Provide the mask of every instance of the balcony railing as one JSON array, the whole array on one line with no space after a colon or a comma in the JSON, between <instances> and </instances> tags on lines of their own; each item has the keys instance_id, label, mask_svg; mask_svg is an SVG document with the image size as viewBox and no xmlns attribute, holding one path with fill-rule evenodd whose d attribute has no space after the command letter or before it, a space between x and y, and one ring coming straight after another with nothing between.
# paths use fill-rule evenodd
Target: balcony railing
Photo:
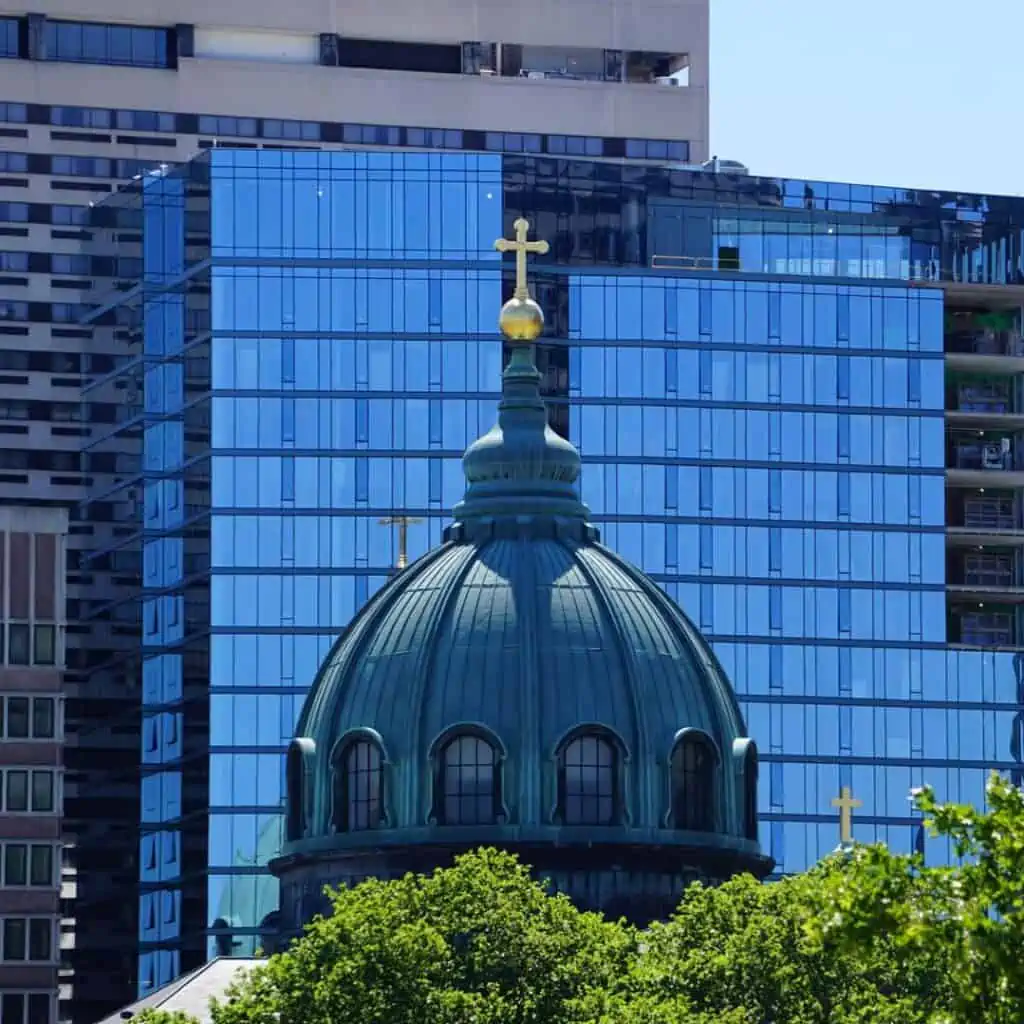
<instances>
[{"instance_id":1,"label":"balcony railing","mask_svg":"<svg viewBox=\"0 0 1024 1024\"><path fill-rule=\"evenodd\" d=\"M999 647L1014 646L1017 640L1013 614L1007 613L995 613L973 612L969 613L953 614L951 624L951 641L979 647Z\"/></svg>"},{"instance_id":2,"label":"balcony railing","mask_svg":"<svg viewBox=\"0 0 1024 1024\"><path fill-rule=\"evenodd\" d=\"M964 500L958 517L954 511L950 518L950 525L986 530L1011 530L1017 528L1017 519L1015 515L1014 502L1012 498L987 497L979 496Z\"/></svg>"},{"instance_id":3,"label":"balcony railing","mask_svg":"<svg viewBox=\"0 0 1024 1024\"><path fill-rule=\"evenodd\" d=\"M972 586L982 588L1008 588L1016 585L1016 577L1013 555L1000 553L971 553L951 563L947 582L956 585Z\"/></svg>"},{"instance_id":4,"label":"balcony railing","mask_svg":"<svg viewBox=\"0 0 1024 1024\"><path fill-rule=\"evenodd\" d=\"M1024 336L1015 331L983 330L948 332L945 336L945 351L953 353L1004 356L1024 356Z\"/></svg>"},{"instance_id":5,"label":"balcony railing","mask_svg":"<svg viewBox=\"0 0 1024 1024\"><path fill-rule=\"evenodd\" d=\"M962 384L955 388L950 388L947 393L947 408L953 411L992 414L1010 414L1014 412L1011 388L1002 382L986 383Z\"/></svg>"}]
</instances>

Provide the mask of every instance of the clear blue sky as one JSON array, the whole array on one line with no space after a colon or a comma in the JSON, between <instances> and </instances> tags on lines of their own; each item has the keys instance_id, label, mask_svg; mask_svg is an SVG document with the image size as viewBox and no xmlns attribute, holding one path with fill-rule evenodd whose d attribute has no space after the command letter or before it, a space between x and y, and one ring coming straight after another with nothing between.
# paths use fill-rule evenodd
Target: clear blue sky
<instances>
[{"instance_id":1,"label":"clear blue sky","mask_svg":"<svg viewBox=\"0 0 1024 1024\"><path fill-rule=\"evenodd\" d=\"M1024 0L733 0L711 0L711 151L721 157L741 160L756 174L1019 195L1024 192Z\"/></svg>"}]
</instances>

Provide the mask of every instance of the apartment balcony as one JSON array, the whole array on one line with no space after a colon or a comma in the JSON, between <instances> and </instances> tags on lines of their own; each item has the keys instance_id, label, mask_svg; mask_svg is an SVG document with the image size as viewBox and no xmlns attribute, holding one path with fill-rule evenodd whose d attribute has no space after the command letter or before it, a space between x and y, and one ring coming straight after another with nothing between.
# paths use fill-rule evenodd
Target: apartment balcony
<instances>
[{"instance_id":1,"label":"apartment balcony","mask_svg":"<svg viewBox=\"0 0 1024 1024\"><path fill-rule=\"evenodd\" d=\"M952 595L981 602L996 597L1000 602L1017 604L1024 603L1024 586L1021 581L1021 562L1019 549L1014 548L990 547L980 545L974 548L958 548L950 549L947 556L947 589Z\"/></svg>"},{"instance_id":2,"label":"apartment balcony","mask_svg":"<svg viewBox=\"0 0 1024 1024\"><path fill-rule=\"evenodd\" d=\"M950 425L961 427L1019 430L1024 428L1024 417L1017 396L1017 379L1013 376L966 376L951 372L946 389L946 418Z\"/></svg>"},{"instance_id":3,"label":"apartment balcony","mask_svg":"<svg viewBox=\"0 0 1024 1024\"><path fill-rule=\"evenodd\" d=\"M1024 336L1017 330L995 330L976 329L972 330L958 330L945 333L945 350L947 354L1024 358Z\"/></svg>"},{"instance_id":4,"label":"apartment balcony","mask_svg":"<svg viewBox=\"0 0 1024 1024\"><path fill-rule=\"evenodd\" d=\"M995 544L1011 547L1024 546L1024 519L1016 491L990 488L962 488L950 487L947 491L946 507L947 545L951 547L975 547Z\"/></svg>"},{"instance_id":5,"label":"apartment balcony","mask_svg":"<svg viewBox=\"0 0 1024 1024\"><path fill-rule=\"evenodd\" d=\"M988 486L1011 488L1024 487L1024 446L1019 442L1016 434L994 430L993 431L950 431L947 436L947 483L957 486L982 488Z\"/></svg>"},{"instance_id":6,"label":"apartment balcony","mask_svg":"<svg viewBox=\"0 0 1024 1024\"><path fill-rule=\"evenodd\" d=\"M1020 372L1024 362L1024 335L1017 310L950 309L946 317L944 346L948 366L985 372L1008 373Z\"/></svg>"},{"instance_id":7,"label":"apartment balcony","mask_svg":"<svg viewBox=\"0 0 1024 1024\"><path fill-rule=\"evenodd\" d=\"M950 645L989 649L1015 648L1021 645L1018 624L1018 612L1016 608L1001 601L998 605L982 602L951 602L947 620L947 640Z\"/></svg>"}]
</instances>

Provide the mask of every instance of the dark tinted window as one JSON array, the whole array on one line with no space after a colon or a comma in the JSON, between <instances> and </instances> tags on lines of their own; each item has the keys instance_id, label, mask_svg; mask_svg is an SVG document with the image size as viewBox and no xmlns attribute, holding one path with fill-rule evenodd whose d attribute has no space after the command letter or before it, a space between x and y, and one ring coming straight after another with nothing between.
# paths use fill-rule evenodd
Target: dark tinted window
<instances>
[{"instance_id":1,"label":"dark tinted window","mask_svg":"<svg viewBox=\"0 0 1024 1024\"><path fill-rule=\"evenodd\" d=\"M116 115L116 127L121 130L171 132L176 131L175 114L141 110L117 110Z\"/></svg>"},{"instance_id":2,"label":"dark tinted window","mask_svg":"<svg viewBox=\"0 0 1024 1024\"><path fill-rule=\"evenodd\" d=\"M50 113L50 124L63 126L106 129L111 127L112 120L111 111L107 109L58 106L52 106Z\"/></svg>"},{"instance_id":3,"label":"dark tinted window","mask_svg":"<svg viewBox=\"0 0 1024 1024\"><path fill-rule=\"evenodd\" d=\"M253 137L257 135L257 121L253 118L243 118L228 116L200 115L198 122L198 129L201 134Z\"/></svg>"},{"instance_id":4,"label":"dark tinted window","mask_svg":"<svg viewBox=\"0 0 1024 1024\"><path fill-rule=\"evenodd\" d=\"M25 222L28 220L29 212L28 204L15 202L0 202L0 221L13 222Z\"/></svg>"},{"instance_id":5,"label":"dark tinted window","mask_svg":"<svg viewBox=\"0 0 1024 1024\"><path fill-rule=\"evenodd\" d=\"M485 740L476 736L465 735L454 738L445 746L442 755L439 810L442 823L452 825L489 824L495 822L498 802L496 787L496 761L494 748Z\"/></svg>"},{"instance_id":6,"label":"dark tinted window","mask_svg":"<svg viewBox=\"0 0 1024 1024\"><path fill-rule=\"evenodd\" d=\"M698 831L712 831L715 826L715 753L710 744L701 735L686 735L675 748L671 758L673 815L676 828Z\"/></svg>"},{"instance_id":7,"label":"dark tinted window","mask_svg":"<svg viewBox=\"0 0 1024 1024\"><path fill-rule=\"evenodd\" d=\"M0 57L17 57L19 53L19 21L15 18L0 18Z\"/></svg>"},{"instance_id":8,"label":"dark tinted window","mask_svg":"<svg viewBox=\"0 0 1024 1024\"><path fill-rule=\"evenodd\" d=\"M55 175L83 176L88 177L110 177L112 168L112 164L110 158L102 157L59 155L54 155L51 159L51 173Z\"/></svg>"},{"instance_id":9,"label":"dark tinted window","mask_svg":"<svg viewBox=\"0 0 1024 1024\"><path fill-rule=\"evenodd\" d=\"M297 141L319 141L321 137L320 122L313 122L289 120L264 119L262 133L264 137Z\"/></svg>"},{"instance_id":10,"label":"dark tinted window","mask_svg":"<svg viewBox=\"0 0 1024 1024\"><path fill-rule=\"evenodd\" d=\"M20 103L0 103L0 121L19 123L25 123L27 120L27 105Z\"/></svg>"},{"instance_id":11,"label":"dark tinted window","mask_svg":"<svg viewBox=\"0 0 1024 1024\"><path fill-rule=\"evenodd\" d=\"M406 139L409 146L430 148L461 149L463 145L463 135L462 130L412 128L406 128Z\"/></svg>"},{"instance_id":12,"label":"dark tinted window","mask_svg":"<svg viewBox=\"0 0 1024 1024\"><path fill-rule=\"evenodd\" d=\"M51 21L44 24L44 47L47 60L147 67L167 67L169 50L167 29L136 27L83 22Z\"/></svg>"},{"instance_id":13,"label":"dark tinted window","mask_svg":"<svg viewBox=\"0 0 1024 1024\"><path fill-rule=\"evenodd\" d=\"M333 824L336 832L365 830L379 827L383 817L383 764L380 750L375 744L365 741L357 741L346 747L334 768L334 795Z\"/></svg>"},{"instance_id":14,"label":"dark tinted window","mask_svg":"<svg viewBox=\"0 0 1024 1024\"><path fill-rule=\"evenodd\" d=\"M5 152L0 149L0 172L27 172L28 160L27 154L15 152Z\"/></svg>"},{"instance_id":15,"label":"dark tinted window","mask_svg":"<svg viewBox=\"0 0 1024 1024\"><path fill-rule=\"evenodd\" d=\"M384 146L397 146L401 144L401 128L394 126L346 124L343 127L343 138L345 142Z\"/></svg>"},{"instance_id":16,"label":"dark tinted window","mask_svg":"<svg viewBox=\"0 0 1024 1024\"><path fill-rule=\"evenodd\" d=\"M566 825L607 825L614 823L616 812L616 759L614 747L607 738L597 735L584 735L572 740L562 751L561 776L561 807L563 820Z\"/></svg>"}]
</instances>

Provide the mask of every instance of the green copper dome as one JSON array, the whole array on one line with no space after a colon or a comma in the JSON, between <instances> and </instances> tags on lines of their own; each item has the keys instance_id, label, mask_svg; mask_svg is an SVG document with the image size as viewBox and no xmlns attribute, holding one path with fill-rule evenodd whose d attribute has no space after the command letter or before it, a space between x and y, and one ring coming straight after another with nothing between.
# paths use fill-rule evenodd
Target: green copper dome
<instances>
[{"instance_id":1,"label":"green copper dome","mask_svg":"<svg viewBox=\"0 0 1024 1024\"><path fill-rule=\"evenodd\" d=\"M744 869L763 876L771 866L757 845L757 757L728 680L710 648L683 612L647 576L602 545L575 488L581 463L576 448L549 429L532 350L544 319L526 289L521 258L516 296L503 309L501 324L511 348L496 426L464 454L467 490L441 545L399 573L360 611L327 656L308 696L288 757L287 840L274 868L283 882L282 917L295 927L314 910L321 884L432 866L462 848L490 844L511 847L583 904L655 917L674 905L683 884L695 877L717 880ZM525 222L517 222L517 245L525 243Z\"/></svg>"}]
</instances>

